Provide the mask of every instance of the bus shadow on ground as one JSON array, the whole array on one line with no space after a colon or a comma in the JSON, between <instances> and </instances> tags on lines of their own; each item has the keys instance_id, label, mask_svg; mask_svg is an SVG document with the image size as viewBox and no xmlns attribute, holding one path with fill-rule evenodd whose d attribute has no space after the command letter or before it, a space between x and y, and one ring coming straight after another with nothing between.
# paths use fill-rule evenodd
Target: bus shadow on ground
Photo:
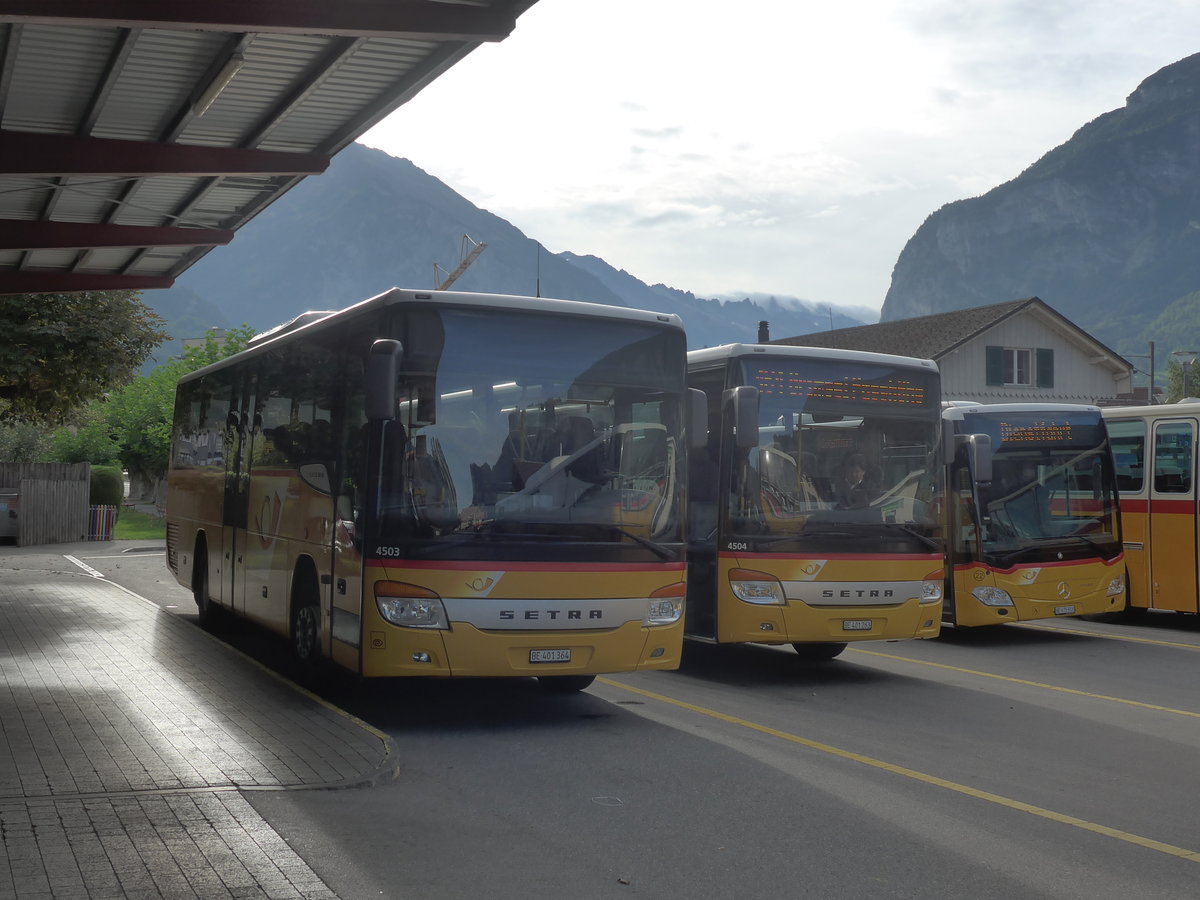
<instances>
[{"instance_id":1,"label":"bus shadow on ground","mask_svg":"<svg viewBox=\"0 0 1200 900\"><path fill-rule=\"evenodd\" d=\"M1082 617L1087 621L1099 623L1127 626L1134 630L1159 628L1171 631L1195 633L1200 632L1200 615L1166 610L1137 609L1118 613Z\"/></svg>"},{"instance_id":2,"label":"bus shadow on ground","mask_svg":"<svg viewBox=\"0 0 1200 900\"><path fill-rule=\"evenodd\" d=\"M1099 636L1095 637L1075 632L1062 631L1049 627L1025 626L1015 623L1011 624L966 628L943 628L934 642L958 646L1003 648L1018 646L1059 645L1097 640Z\"/></svg>"},{"instance_id":3,"label":"bus shadow on ground","mask_svg":"<svg viewBox=\"0 0 1200 900\"><path fill-rule=\"evenodd\" d=\"M575 726L579 719L599 719L619 714L611 705L585 692L559 692L547 689L532 677L446 679L429 677L363 679L325 663L313 672L303 669L292 654L288 642L276 634L246 622L225 619L213 630L214 636L268 670L334 706L386 731L431 729L456 731L489 730L500 728Z\"/></svg>"},{"instance_id":4,"label":"bus shadow on ground","mask_svg":"<svg viewBox=\"0 0 1200 900\"><path fill-rule=\"evenodd\" d=\"M715 645L685 642L680 673L707 681L736 686L758 686L870 685L895 680L893 676L875 669L856 665L846 652L834 659L816 662L803 659L793 652L791 648L751 644Z\"/></svg>"},{"instance_id":5,"label":"bus shadow on ground","mask_svg":"<svg viewBox=\"0 0 1200 900\"><path fill-rule=\"evenodd\" d=\"M622 714L610 704L586 692L559 693L546 690L534 678L509 677L505 678L405 678L359 681L338 692L323 691L326 699L377 727L390 732L436 731L469 733L527 729L536 730L578 728L580 719L602 719Z\"/></svg>"}]
</instances>

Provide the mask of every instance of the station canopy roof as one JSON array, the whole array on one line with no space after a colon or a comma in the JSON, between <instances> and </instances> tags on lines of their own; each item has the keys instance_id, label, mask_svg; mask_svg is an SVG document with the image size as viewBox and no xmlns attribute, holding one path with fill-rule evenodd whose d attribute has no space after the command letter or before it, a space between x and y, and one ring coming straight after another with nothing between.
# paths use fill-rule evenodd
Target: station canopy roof
<instances>
[{"instance_id":1,"label":"station canopy roof","mask_svg":"<svg viewBox=\"0 0 1200 900\"><path fill-rule=\"evenodd\" d=\"M177 276L303 178L324 172L331 157L421 90L481 43L504 40L533 0L0 0L0 294L170 287Z\"/></svg>"}]
</instances>

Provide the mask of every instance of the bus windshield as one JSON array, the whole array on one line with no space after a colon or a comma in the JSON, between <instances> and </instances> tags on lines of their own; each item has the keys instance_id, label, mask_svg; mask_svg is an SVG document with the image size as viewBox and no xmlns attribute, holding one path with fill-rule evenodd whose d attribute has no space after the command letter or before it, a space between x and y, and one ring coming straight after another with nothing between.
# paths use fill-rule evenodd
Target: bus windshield
<instances>
[{"instance_id":1,"label":"bus windshield","mask_svg":"<svg viewBox=\"0 0 1200 900\"><path fill-rule=\"evenodd\" d=\"M1037 412L972 412L963 416L964 432L990 435L993 451L993 480L980 488L980 501L986 517L982 531L985 551L1005 553L1039 542L1082 543L1112 555L1119 550L1117 534L1117 503L1114 474L1106 432L1098 412L1041 411Z\"/></svg>"},{"instance_id":2,"label":"bus windshield","mask_svg":"<svg viewBox=\"0 0 1200 900\"><path fill-rule=\"evenodd\" d=\"M663 545L680 542L680 457L683 332L640 323L544 315L516 317L503 311L440 309L409 316L398 419L386 430L382 448L379 538L394 541L449 547L469 542L476 557L483 547L535 538L542 542L615 542L664 556Z\"/></svg>"},{"instance_id":3,"label":"bus windshield","mask_svg":"<svg viewBox=\"0 0 1200 900\"><path fill-rule=\"evenodd\" d=\"M927 509L940 475L935 461L939 431L939 393L936 373L861 361L750 358L743 363L743 382L759 389L759 438L757 447L732 451L726 534L756 539L763 548L796 549L788 539L803 539L804 545L846 550L849 542L870 540L872 550L901 552L928 551L934 544L935 525Z\"/></svg>"}]
</instances>

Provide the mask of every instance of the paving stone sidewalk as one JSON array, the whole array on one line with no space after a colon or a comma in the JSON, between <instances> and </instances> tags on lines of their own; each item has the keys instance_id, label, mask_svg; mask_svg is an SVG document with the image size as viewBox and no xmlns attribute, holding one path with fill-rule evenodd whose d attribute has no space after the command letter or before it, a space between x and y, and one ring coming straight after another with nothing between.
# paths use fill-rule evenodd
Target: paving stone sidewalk
<instances>
[{"instance_id":1,"label":"paving stone sidewalk","mask_svg":"<svg viewBox=\"0 0 1200 900\"><path fill-rule=\"evenodd\" d=\"M100 897L334 897L325 884L252 809L240 792L370 784L389 771L391 745L386 736L271 674L189 623L100 578L6 565L11 559L0 558L0 900Z\"/></svg>"}]
</instances>

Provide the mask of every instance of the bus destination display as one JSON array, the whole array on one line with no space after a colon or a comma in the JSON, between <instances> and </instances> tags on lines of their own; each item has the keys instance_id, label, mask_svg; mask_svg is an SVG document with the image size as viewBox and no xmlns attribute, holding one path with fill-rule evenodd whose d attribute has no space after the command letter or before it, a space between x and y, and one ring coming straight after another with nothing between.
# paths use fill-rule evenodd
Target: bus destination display
<instances>
[{"instance_id":1,"label":"bus destination display","mask_svg":"<svg viewBox=\"0 0 1200 900\"><path fill-rule=\"evenodd\" d=\"M931 404L927 382L915 380L902 374L882 373L874 370L862 375L852 373L840 374L825 365L808 373L771 365L760 365L751 370L750 382L762 395L775 398L794 397L812 401L828 401L903 406L926 407Z\"/></svg>"},{"instance_id":2,"label":"bus destination display","mask_svg":"<svg viewBox=\"0 0 1200 900\"><path fill-rule=\"evenodd\" d=\"M1073 431L1071 422L1046 420L1031 422L1011 422L1002 420L998 423L1000 440L1005 444L1026 443L1052 444L1073 442Z\"/></svg>"}]
</instances>

